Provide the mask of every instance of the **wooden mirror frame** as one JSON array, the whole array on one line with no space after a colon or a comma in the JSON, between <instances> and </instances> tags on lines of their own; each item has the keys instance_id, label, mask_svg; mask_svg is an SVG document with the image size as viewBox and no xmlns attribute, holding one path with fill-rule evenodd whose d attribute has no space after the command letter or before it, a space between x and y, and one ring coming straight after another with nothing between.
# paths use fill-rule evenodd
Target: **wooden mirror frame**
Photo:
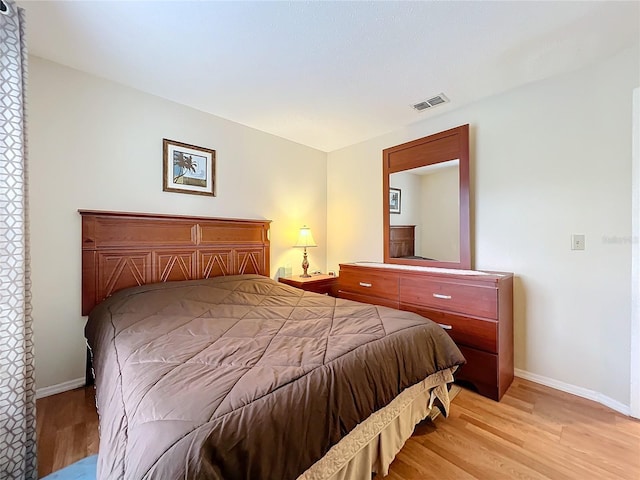
<instances>
[{"instance_id":1,"label":"wooden mirror frame","mask_svg":"<svg viewBox=\"0 0 640 480\"><path fill-rule=\"evenodd\" d=\"M383 150L383 225L384 263L462 269L471 269L469 185L469 126L468 124L392 147ZM389 174L459 158L459 238L460 254L458 262L394 258L390 257L390 235Z\"/></svg>"}]
</instances>

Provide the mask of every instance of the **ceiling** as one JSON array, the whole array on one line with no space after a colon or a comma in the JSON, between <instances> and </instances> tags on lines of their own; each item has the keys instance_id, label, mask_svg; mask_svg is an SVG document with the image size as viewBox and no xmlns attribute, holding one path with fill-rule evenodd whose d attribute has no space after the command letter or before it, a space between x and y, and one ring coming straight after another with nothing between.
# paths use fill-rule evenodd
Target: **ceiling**
<instances>
[{"instance_id":1,"label":"ceiling","mask_svg":"<svg viewBox=\"0 0 640 480\"><path fill-rule=\"evenodd\" d=\"M301 1L295 2L131 1L17 1L26 10L29 53L327 152L392 131L508 89L582 67L640 42L640 2L601 1L490 2L486 1L358 2ZM451 102L419 113L410 105L443 92Z\"/></svg>"}]
</instances>

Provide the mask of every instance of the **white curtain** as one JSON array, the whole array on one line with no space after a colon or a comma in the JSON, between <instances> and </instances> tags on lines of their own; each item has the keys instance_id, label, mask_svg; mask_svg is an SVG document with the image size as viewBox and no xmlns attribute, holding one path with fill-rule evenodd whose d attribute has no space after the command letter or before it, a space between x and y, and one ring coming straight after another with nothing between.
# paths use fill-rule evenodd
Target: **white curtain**
<instances>
[{"instance_id":1,"label":"white curtain","mask_svg":"<svg viewBox=\"0 0 640 480\"><path fill-rule=\"evenodd\" d=\"M0 0L0 479L37 479L33 343L30 294L27 203L25 112L26 54L24 24L24 12L16 6L14 0Z\"/></svg>"}]
</instances>

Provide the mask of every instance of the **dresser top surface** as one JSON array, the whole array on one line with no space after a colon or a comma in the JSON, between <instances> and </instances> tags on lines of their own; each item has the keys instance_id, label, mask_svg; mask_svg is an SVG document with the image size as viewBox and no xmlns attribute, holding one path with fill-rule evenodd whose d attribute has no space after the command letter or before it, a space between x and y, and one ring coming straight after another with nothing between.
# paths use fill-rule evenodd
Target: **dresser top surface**
<instances>
[{"instance_id":1,"label":"dresser top surface","mask_svg":"<svg viewBox=\"0 0 640 480\"><path fill-rule=\"evenodd\" d=\"M504 279L514 276L509 272L482 271L444 268L394 264L389 264L374 262L354 262L352 263L341 264L341 267L347 267L351 266L368 268L380 270L399 271L410 273L425 274L440 276L444 276L463 277L471 279L487 280L487 281Z\"/></svg>"}]
</instances>

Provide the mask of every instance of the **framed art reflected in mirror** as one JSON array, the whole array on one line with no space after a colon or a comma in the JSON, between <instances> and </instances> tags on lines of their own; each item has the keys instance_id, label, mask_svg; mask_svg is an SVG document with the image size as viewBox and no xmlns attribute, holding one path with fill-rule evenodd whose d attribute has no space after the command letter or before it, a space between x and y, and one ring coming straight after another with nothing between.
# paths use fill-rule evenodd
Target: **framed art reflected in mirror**
<instances>
[{"instance_id":1,"label":"framed art reflected in mirror","mask_svg":"<svg viewBox=\"0 0 640 480\"><path fill-rule=\"evenodd\" d=\"M389 214L401 214L401 190L396 188L389 188Z\"/></svg>"}]
</instances>

